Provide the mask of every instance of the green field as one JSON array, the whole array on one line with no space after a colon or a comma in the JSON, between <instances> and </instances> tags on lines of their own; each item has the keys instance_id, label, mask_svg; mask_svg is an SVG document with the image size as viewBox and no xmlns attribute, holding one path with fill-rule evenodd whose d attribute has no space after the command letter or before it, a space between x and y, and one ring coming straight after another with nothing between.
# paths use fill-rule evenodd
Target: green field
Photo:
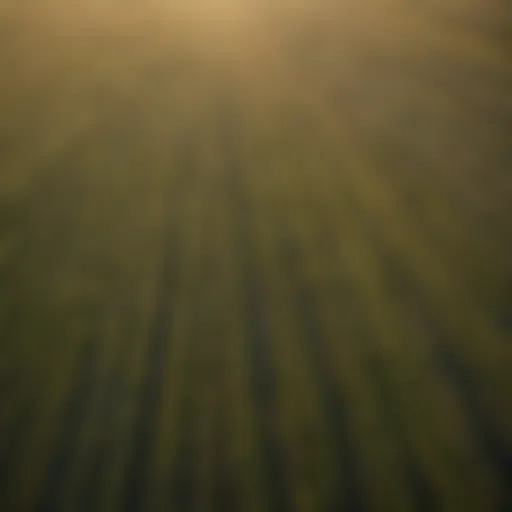
<instances>
[{"instance_id":1,"label":"green field","mask_svg":"<svg viewBox=\"0 0 512 512\"><path fill-rule=\"evenodd\" d=\"M190 512L408 512L511 512L512 505L512 7L502 0L337 0L231 0L151 1L1 0L0 5L0 512Z\"/></svg>"}]
</instances>

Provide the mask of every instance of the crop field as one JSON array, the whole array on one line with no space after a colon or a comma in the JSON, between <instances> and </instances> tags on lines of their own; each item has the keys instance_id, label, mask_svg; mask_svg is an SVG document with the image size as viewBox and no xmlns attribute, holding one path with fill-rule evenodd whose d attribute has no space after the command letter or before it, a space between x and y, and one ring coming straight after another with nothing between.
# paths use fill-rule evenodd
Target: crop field
<instances>
[{"instance_id":1,"label":"crop field","mask_svg":"<svg viewBox=\"0 0 512 512\"><path fill-rule=\"evenodd\" d=\"M505 0L188 0L82 0L0 0L0 512L375 512L512 512L512 5Z\"/></svg>"}]
</instances>

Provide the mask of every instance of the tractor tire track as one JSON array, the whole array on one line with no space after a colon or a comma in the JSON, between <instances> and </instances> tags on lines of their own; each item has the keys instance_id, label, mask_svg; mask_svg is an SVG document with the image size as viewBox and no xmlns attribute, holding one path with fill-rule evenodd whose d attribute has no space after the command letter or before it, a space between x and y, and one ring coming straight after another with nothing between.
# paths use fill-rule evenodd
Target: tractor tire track
<instances>
[{"instance_id":1,"label":"tractor tire track","mask_svg":"<svg viewBox=\"0 0 512 512\"><path fill-rule=\"evenodd\" d=\"M450 348L451 344L446 334L441 332L436 326L437 324L425 307L422 311L422 315L427 326L426 331L432 335L433 354L438 371L450 382L457 393L460 406L476 439L477 444L481 447L485 456L496 473L497 480L501 491L499 510L503 512L508 512L512 504L512 448L508 446L498 437L489 419L483 410L474 381L467 370Z\"/></svg>"},{"instance_id":2,"label":"tractor tire track","mask_svg":"<svg viewBox=\"0 0 512 512\"><path fill-rule=\"evenodd\" d=\"M170 348L171 316L176 297L175 292L179 275L181 252L179 232L175 223L176 219L172 208L177 208L186 194L184 193L193 180L192 149L190 139L184 138L184 143L179 149L181 157L178 173L171 181L168 192L169 197L164 226L165 231L162 247L162 265L155 309L149 332L149 346L145 371L136 414L131 453L127 466L125 477L125 491L123 499L123 510L133 512L145 510L150 484L150 462L156 450L157 429L163 405L162 400L167 358L167 354Z\"/></svg>"},{"instance_id":3,"label":"tractor tire track","mask_svg":"<svg viewBox=\"0 0 512 512\"><path fill-rule=\"evenodd\" d=\"M198 460L198 449L194 434L195 418L196 411L195 408L194 398L189 386L180 406L177 411L178 421L179 425L178 429L180 437L173 455L172 470L169 480L169 487L168 496L169 510L183 511L194 510L194 506L196 502L196 483L194 479L195 462ZM191 354L189 352L187 362L186 374L190 375L193 371Z\"/></svg>"},{"instance_id":4,"label":"tractor tire track","mask_svg":"<svg viewBox=\"0 0 512 512\"><path fill-rule=\"evenodd\" d=\"M293 308L303 336L299 336L299 341L311 360L316 382L320 383L321 394L325 402L325 409L329 427L336 434L331 437L332 448L335 458L341 466L341 481L337 483L335 494L333 498L332 511L347 510L354 512L361 512L365 510L362 484L360 480L357 456L354 449L353 435L350 430L346 404L338 389L333 375L327 363L330 358L327 339L320 322L317 317L312 300L312 291L304 280L300 269L299 248L287 228L279 223L278 227L281 257L283 262L282 269L293 300Z\"/></svg>"},{"instance_id":5,"label":"tractor tire track","mask_svg":"<svg viewBox=\"0 0 512 512\"><path fill-rule=\"evenodd\" d=\"M312 299L314 293L309 284L305 281L300 269L300 246L286 226L281 226L280 234L284 262L283 271L287 274L289 285L292 290L298 319L305 334L305 347L308 351L315 366L317 382L321 382L331 424L342 436L333 439L334 449L339 461L345 461L342 468L343 474L349 480L346 485L348 494L340 506L348 510L365 510L363 486L359 476L357 455L354 450L347 413L347 408L334 380L333 376L326 363L329 359L328 342L318 319ZM406 439L405 428L388 384L382 364L374 358L365 353L361 353L362 360L374 385L373 388L378 392L379 402L386 411L379 416L387 419L393 436L400 445L403 470L417 512L427 512L435 509L435 497L433 489L418 467L411 450L402 440ZM367 332L367 325L361 324L358 330L363 333L363 340L367 345L373 343ZM342 299L345 292L337 286L336 294Z\"/></svg>"},{"instance_id":6,"label":"tractor tire track","mask_svg":"<svg viewBox=\"0 0 512 512\"><path fill-rule=\"evenodd\" d=\"M101 397L96 421L99 426L100 432L92 449L91 456L84 471L84 476L81 486L78 491L78 502L82 511L100 510L100 505L102 482L106 480L110 462L114 456L114 433L117 410L116 405L123 395L128 379L127 375L130 361L129 357L133 344L137 342L132 335L135 330L133 321L136 317L133 302L125 298L123 304L123 326L121 334L121 340L129 340L128 345L119 342L119 348L116 354L116 366L110 370L103 388L105 392Z\"/></svg>"},{"instance_id":7,"label":"tractor tire track","mask_svg":"<svg viewBox=\"0 0 512 512\"><path fill-rule=\"evenodd\" d=\"M457 356L453 347L457 342L450 340L450 334L445 332L429 304L423 292L415 283L414 277L404 270L399 262L388 256L385 261L388 275L394 276L395 280L400 283L400 292L404 297L404 303L409 305L412 314L429 338L431 343L433 363L437 370L451 385L456 391L461 409L468 422L469 428L474 434L477 445L481 447L483 453L495 471L499 485L502 491L500 511L509 511L512 500L512 450L504 441L500 439L493 428L492 422L484 412L482 403L478 398L478 392L477 385L467 369Z\"/></svg>"},{"instance_id":8,"label":"tractor tire track","mask_svg":"<svg viewBox=\"0 0 512 512\"><path fill-rule=\"evenodd\" d=\"M79 366L75 383L73 387L73 392L70 397L64 411L59 439L54 456L50 463L39 503L36 509L40 512L55 512L61 508L60 498L62 497L62 491L69 476L78 451L78 444L83 424L88 412L93 393L99 345L100 341L96 326L90 336L84 340L78 361Z\"/></svg>"},{"instance_id":9,"label":"tractor tire track","mask_svg":"<svg viewBox=\"0 0 512 512\"><path fill-rule=\"evenodd\" d=\"M232 103L223 94L219 103L219 131L221 150L225 158L227 191L230 197L234 229L234 238L239 256L240 287L244 314L243 320L246 328L246 349L250 372L249 378L258 431L261 436L264 476L269 499L268 510L275 512L286 512L291 510L290 494L287 479L285 458L281 441L279 437L279 427L277 419L276 378L268 347L272 340L264 311L264 294L260 284L262 277L259 272L255 257L256 249L251 231L250 194L243 176L244 169L240 160L239 149L236 145L237 129Z\"/></svg>"},{"instance_id":10,"label":"tractor tire track","mask_svg":"<svg viewBox=\"0 0 512 512\"><path fill-rule=\"evenodd\" d=\"M166 354L168 350L170 329L170 316L174 299L174 294L177 264L176 241L168 234L164 244L164 260L155 311L149 333L149 347L147 357L147 364L144 374L143 381L136 413L131 455L127 465L125 481L124 510L131 511L145 510L144 505L147 498L150 480L149 469L149 461L154 451L157 424L161 413L163 384L165 375Z\"/></svg>"},{"instance_id":11,"label":"tractor tire track","mask_svg":"<svg viewBox=\"0 0 512 512\"><path fill-rule=\"evenodd\" d=\"M215 483L212 500L213 504L213 510L219 512L235 512L241 509L240 502L236 493L236 486L232 484L234 475L230 466L229 453L229 426L227 420L230 408L228 384L225 377L228 370L224 360L218 364L215 377L221 382L219 394L216 400L214 421L215 427L214 437L213 458L215 462ZM226 348L222 347L222 357L226 358Z\"/></svg>"}]
</instances>

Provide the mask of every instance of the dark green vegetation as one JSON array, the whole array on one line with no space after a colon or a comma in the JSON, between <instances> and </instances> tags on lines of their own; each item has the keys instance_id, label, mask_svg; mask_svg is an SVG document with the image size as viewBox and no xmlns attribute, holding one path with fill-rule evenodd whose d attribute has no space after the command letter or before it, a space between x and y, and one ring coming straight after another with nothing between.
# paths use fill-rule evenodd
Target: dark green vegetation
<instances>
[{"instance_id":1,"label":"dark green vegetation","mask_svg":"<svg viewBox=\"0 0 512 512\"><path fill-rule=\"evenodd\" d=\"M409 2L404 0L269 2L233 0L194 2L187 9L155 2L138 9L135 2L88 2L88 9L60 0L3 2L0 8L0 511L95 511L465 511L512 511L512 47L508 3L495 0Z\"/></svg>"}]
</instances>

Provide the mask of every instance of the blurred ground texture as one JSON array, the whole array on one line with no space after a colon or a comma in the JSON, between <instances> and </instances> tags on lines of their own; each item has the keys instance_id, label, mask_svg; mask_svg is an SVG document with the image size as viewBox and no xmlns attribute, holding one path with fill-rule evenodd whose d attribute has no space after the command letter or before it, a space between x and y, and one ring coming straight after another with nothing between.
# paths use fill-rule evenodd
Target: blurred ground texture
<instances>
[{"instance_id":1,"label":"blurred ground texture","mask_svg":"<svg viewBox=\"0 0 512 512\"><path fill-rule=\"evenodd\" d=\"M512 511L512 6L501 0L264 1L234 0L175 2L43 0L39 2L4 0L0 5L0 510L7 512L109 511L334 511Z\"/></svg>"}]
</instances>

